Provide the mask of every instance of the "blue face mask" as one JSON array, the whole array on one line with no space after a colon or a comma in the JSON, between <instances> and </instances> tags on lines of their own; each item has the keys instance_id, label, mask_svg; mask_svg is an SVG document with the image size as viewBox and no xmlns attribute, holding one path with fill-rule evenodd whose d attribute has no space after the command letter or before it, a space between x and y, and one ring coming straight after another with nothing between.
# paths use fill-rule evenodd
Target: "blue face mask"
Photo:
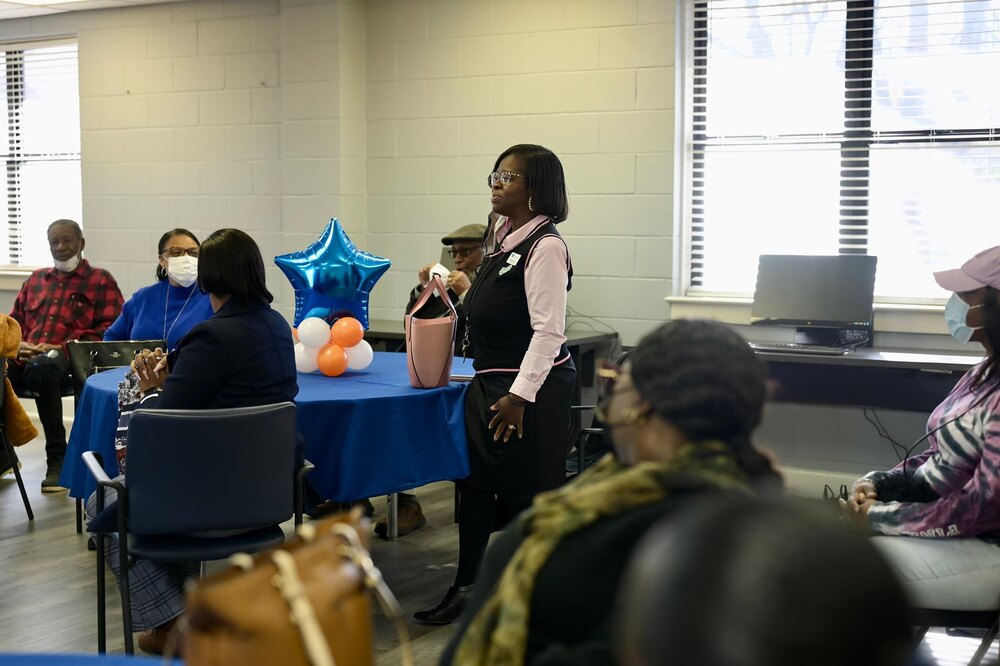
<instances>
[{"instance_id":1,"label":"blue face mask","mask_svg":"<svg viewBox=\"0 0 1000 666\"><path fill-rule=\"evenodd\" d=\"M983 305L971 306L959 297L958 294L953 294L947 302L945 310L945 318L950 334L961 343L966 344L970 341L974 331L984 327L970 327L966 323L968 313L971 309L983 307Z\"/></svg>"}]
</instances>

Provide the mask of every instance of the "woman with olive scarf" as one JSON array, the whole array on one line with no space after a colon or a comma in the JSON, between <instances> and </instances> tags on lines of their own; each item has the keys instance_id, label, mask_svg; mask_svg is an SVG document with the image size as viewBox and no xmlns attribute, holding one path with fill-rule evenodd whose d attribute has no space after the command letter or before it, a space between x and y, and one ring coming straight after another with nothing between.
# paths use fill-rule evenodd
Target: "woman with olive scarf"
<instances>
[{"instance_id":1,"label":"woman with olive scarf","mask_svg":"<svg viewBox=\"0 0 1000 666\"><path fill-rule=\"evenodd\" d=\"M442 664L586 664L614 663L610 638L610 617L620 577L637 542L654 523L694 499L716 493L747 494L781 488L780 478L768 459L754 448L749 438L761 419L765 396L765 367L737 334L717 323L678 320L666 324L644 337L618 375L614 390L599 409L616 450L566 487L543 494L490 546L460 628L443 655Z\"/></svg>"}]
</instances>

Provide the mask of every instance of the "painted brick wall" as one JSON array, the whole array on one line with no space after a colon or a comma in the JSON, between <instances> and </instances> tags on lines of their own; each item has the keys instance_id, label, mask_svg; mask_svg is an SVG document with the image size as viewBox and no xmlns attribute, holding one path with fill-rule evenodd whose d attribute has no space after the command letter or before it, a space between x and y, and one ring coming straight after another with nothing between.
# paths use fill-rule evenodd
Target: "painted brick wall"
<instances>
[{"instance_id":1,"label":"painted brick wall","mask_svg":"<svg viewBox=\"0 0 1000 666\"><path fill-rule=\"evenodd\" d=\"M674 1L668 0L513 0L501 3L478 0L373 0L367 4L367 106L368 238L371 251L393 258L393 267L373 294L375 316L400 317L418 267L439 257L441 236L464 223L484 221L490 207L485 179L497 154L513 143L540 143L552 149L564 161L571 200L571 217L559 228L568 241L576 270L569 307L620 330L626 343L635 343L641 334L668 316L663 297L670 293L673 240ZM589 327L587 319L571 325Z\"/></svg>"},{"instance_id":2,"label":"painted brick wall","mask_svg":"<svg viewBox=\"0 0 1000 666\"><path fill-rule=\"evenodd\" d=\"M267 257L307 246L333 215L339 217L358 246L391 259L394 266L372 292L372 317L400 317L418 266L439 256L441 236L464 223L483 220L489 208L484 178L497 154L514 142L542 142L561 156L567 171L573 212L564 227L576 269L570 307L620 330L628 344L668 314L663 298L671 288L674 40L674 6L671 0L513 0L502 5L484 0L197 0L188 2L0 21L0 39L20 39L76 34L80 46L84 213L89 259L114 271L127 295L152 280L155 241L164 230L181 225L201 234L226 225L251 230ZM284 313L291 315L291 289L273 267L268 278Z\"/></svg>"},{"instance_id":3,"label":"painted brick wall","mask_svg":"<svg viewBox=\"0 0 1000 666\"><path fill-rule=\"evenodd\" d=\"M361 0L196 0L189 2L83 12L0 22L0 38L8 40L75 35L79 42L84 224L90 261L113 271L126 295L153 280L156 242L162 232L180 225L202 236L225 225L248 230L261 246L268 267L268 282L284 314L291 316L291 289L269 257L301 248L316 238L330 216L346 216L350 231L364 241L364 15Z\"/></svg>"}]
</instances>

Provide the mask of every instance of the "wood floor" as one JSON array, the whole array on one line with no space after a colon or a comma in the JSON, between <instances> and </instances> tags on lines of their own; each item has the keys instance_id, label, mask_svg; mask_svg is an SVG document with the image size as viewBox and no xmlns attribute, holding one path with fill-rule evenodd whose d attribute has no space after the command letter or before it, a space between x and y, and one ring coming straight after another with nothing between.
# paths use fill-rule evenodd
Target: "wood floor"
<instances>
[{"instance_id":1,"label":"wood floor","mask_svg":"<svg viewBox=\"0 0 1000 666\"><path fill-rule=\"evenodd\" d=\"M77 535L74 528L74 502L64 493L43 495L38 487L45 470L43 445L37 440L18 450L35 520L29 524L12 474L0 481L0 652L65 653L96 653L95 554L86 550L86 535ZM457 529L453 521L453 496L451 483L436 483L417 491L428 522L427 526L393 543L373 538L371 544L373 557L407 614L436 604L454 577L457 550ZM921 650L926 666L957 666L967 663L979 640L947 636L942 630L929 634ZM451 633L451 627L432 628L409 623L418 664L434 664ZM400 664L399 642L390 623L376 613L376 650L380 666ZM108 621L109 653L123 653L121 618L113 576L108 575ZM997 664L997 647L995 643L985 664ZM384 512L384 500L375 500L377 512Z\"/></svg>"},{"instance_id":2,"label":"wood floor","mask_svg":"<svg viewBox=\"0 0 1000 666\"><path fill-rule=\"evenodd\" d=\"M96 653L95 554L86 550L86 535L77 535L74 526L74 502L66 493L42 494L39 485L45 471L44 448L38 440L18 449L23 465L22 472L36 520L28 522L13 475L0 479L0 652ZM372 537L371 548L373 557L407 614L436 604L453 580L457 558L457 529L453 521L453 485L439 482L417 491L428 522L425 527L392 543ZM451 634L451 627L432 627L408 624L418 664L433 664ZM392 625L376 612L376 649L379 665L401 664L398 639ZM113 576L108 576L108 653L124 653L117 588ZM375 501L377 516L384 512L384 500Z\"/></svg>"}]
</instances>

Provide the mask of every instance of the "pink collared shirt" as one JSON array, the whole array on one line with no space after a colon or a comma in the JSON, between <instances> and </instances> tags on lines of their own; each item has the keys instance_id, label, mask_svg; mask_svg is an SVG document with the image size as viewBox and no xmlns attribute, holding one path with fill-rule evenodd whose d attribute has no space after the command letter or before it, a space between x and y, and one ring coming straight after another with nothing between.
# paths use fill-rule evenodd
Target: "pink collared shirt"
<instances>
[{"instance_id":1,"label":"pink collared shirt","mask_svg":"<svg viewBox=\"0 0 1000 666\"><path fill-rule=\"evenodd\" d=\"M533 335L519 368L517 376L509 392L532 403L556 361L561 345L566 341L565 330L569 260L567 247L560 238L549 236L539 240L529 252L524 273L524 283ZM549 220L545 215L539 215L513 233L507 217L498 218L495 228L495 238L503 252L510 251ZM560 364L567 359L558 359Z\"/></svg>"}]
</instances>

